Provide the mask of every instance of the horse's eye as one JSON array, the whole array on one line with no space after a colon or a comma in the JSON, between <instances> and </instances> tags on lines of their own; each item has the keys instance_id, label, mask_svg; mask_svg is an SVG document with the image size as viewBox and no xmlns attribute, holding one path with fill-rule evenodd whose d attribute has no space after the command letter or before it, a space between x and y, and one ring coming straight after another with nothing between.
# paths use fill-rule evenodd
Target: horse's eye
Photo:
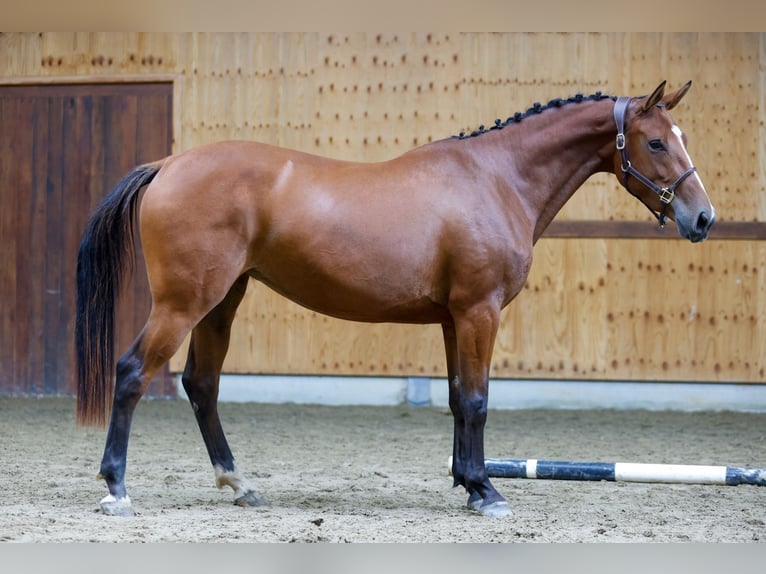
<instances>
[{"instance_id":1,"label":"horse's eye","mask_svg":"<svg viewBox=\"0 0 766 574\"><path fill-rule=\"evenodd\" d=\"M653 139L648 142L649 148L653 151L660 151L667 150L663 141L659 139Z\"/></svg>"}]
</instances>

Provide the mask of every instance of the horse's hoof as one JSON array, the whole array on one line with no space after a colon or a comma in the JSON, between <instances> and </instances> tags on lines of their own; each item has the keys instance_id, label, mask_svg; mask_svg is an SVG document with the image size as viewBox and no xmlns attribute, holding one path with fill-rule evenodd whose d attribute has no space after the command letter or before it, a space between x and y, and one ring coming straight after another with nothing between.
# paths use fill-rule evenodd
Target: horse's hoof
<instances>
[{"instance_id":1,"label":"horse's hoof","mask_svg":"<svg viewBox=\"0 0 766 574\"><path fill-rule=\"evenodd\" d=\"M246 507L253 507L260 506L266 504L265 499L257 494L254 490L248 490L242 496L238 497L234 500L234 504L239 506Z\"/></svg>"},{"instance_id":2,"label":"horse's hoof","mask_svg":"<svg viewBox=\"0 0 766 574\"><path fill-rule=\"evenodd\" d=\"M512 514L508 502L504 500L500 500L489 504L480 506L477 510L484 516L490 518L501 518Z\"/></svg>"},{"instance_id":3,"label":"horse's hoof","mask_svg":"<svg viewBox=\"0 0 766 574\"><path fill-rule=\"evenodd\" d=\"M113 516L130 517L135 516L135 512L132 507L130 499L127 495L119 499L110 494L100 501L101 512L106 515Z\"/></svg>"}]
</instances>

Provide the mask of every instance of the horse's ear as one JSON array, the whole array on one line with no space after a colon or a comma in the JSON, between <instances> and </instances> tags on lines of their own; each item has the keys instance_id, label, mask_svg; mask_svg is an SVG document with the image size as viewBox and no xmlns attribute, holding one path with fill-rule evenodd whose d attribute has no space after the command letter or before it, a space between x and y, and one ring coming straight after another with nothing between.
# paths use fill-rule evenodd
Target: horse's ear
<instances>
[{"instance_id":1,"label":"horse's ear","mask_svg":"<svg viewBox=\"0 0 766 574\"><path fill-rule=\"evenodd\" d=\"M643 113L647 111L659 103L662 99L664 94L664 90L666 85L666 81L664 79L649 97L646 100L642 106L641 113Z\"/></svg>"},{"instance_id":2,"label":"horse's ear","mask_svg":"<svg viewBox=\"0 0 766 574\"><path fill-rule=\"evenodd\" d=\"M664 98L665 106L667 110L672 110L679 102L689 90L692 84L691 80L675 92L669 95Z\"/></svg>"}]
</instances>

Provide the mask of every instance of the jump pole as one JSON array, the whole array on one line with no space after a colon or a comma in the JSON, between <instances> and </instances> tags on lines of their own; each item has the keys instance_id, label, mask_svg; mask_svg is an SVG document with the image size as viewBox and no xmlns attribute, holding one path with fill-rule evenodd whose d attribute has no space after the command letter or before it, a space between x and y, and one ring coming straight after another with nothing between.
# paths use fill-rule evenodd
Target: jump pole
<instances>
[{"instance_id":1,"label":"jump pole","mask_svg":"<svg viewBox=\"0 0 766 574\"><path fill-rule=\"evenodd\" d=\"M766 486L766 468L757 468L721 466L661 464L632 463L576 462L529 459L510 459L488 458L485 462L489 477L589 481L611 481L657 483L676 483L722 485L733 486L744 484ZM451 475L452 457L448 459L449 474Z\"/></svg>"}]
</instances>

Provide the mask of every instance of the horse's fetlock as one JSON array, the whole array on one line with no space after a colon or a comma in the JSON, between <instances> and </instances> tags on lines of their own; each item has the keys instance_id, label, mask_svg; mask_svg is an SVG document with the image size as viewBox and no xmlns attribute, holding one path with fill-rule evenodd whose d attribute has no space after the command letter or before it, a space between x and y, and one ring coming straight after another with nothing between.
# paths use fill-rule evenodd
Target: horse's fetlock
<instances>
[{"instance_id":1,"label":"horse's fetlock","mask_svg":"<svg viewBox=\"0 0 766 574\"><path fill-rule=\"evenodd\" d=\"M485 467L481 467L470 465L466 470L464 477L466 487L470 490L478 490L489 482L488 475Z\"/></svg>"},{"instance_id":2,"label":"horse's fetlock","mask_svg":"<svg viewBox=\"0 0 766 574\"><path fill-rule=\"evenodd\" d=\"M118 471L117 470L118 466L111 462L102 462L101 466L99 471L98 478L103 480L110 484L115 483L119 481Z\"/></svg>"}]
</instances>

